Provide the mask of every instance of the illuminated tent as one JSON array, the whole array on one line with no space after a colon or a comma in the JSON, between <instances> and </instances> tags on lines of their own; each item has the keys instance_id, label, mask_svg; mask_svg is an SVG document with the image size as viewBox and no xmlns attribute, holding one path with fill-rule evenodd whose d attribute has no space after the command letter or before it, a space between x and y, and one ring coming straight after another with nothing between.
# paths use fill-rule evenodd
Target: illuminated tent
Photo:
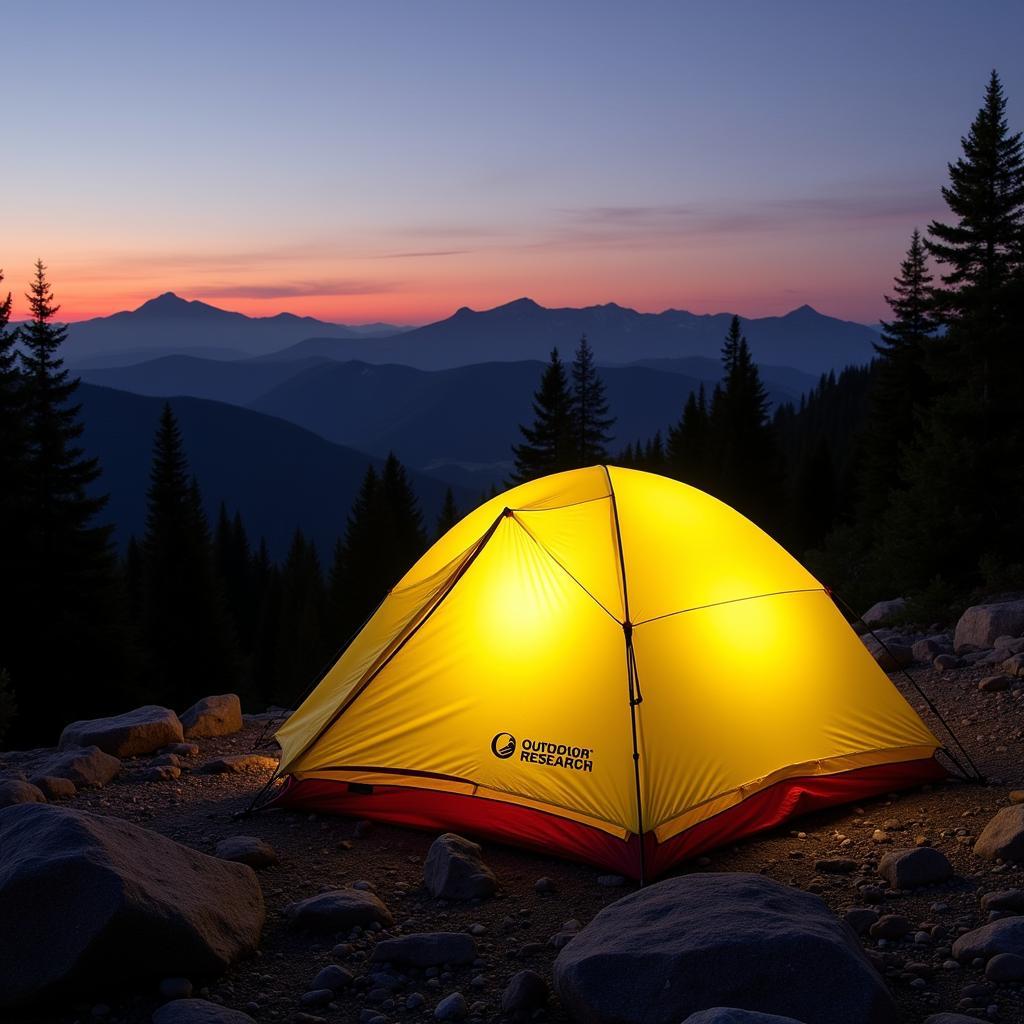
<instances>
[{"instance_id":1,"label":"illuminated tent","mask_svg":"<svg viewBox=\"0 0 1024 1024\"><path fill-rule=\"evenodd\" d=\"M587 861L633 877L654 877L679 860L779 822L796 813L893 790L944 775L934 756L939 742L876 664L819 582L766 534L734 510L695 488L644 472L599 466L549 476L514 488L479 507L438 540L397 585L278 735L287 782L274 802L427 828L452 829Z\"/></svg>"}]
</instances>

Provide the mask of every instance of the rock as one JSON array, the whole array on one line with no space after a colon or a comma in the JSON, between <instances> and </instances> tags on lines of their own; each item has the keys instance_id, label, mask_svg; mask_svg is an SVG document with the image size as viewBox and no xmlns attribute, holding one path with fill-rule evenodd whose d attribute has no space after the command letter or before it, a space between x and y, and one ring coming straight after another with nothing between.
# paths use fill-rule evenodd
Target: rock
<instances>
[{"instance_id":1,"label":"rock","mask_svg":"<svg viewBox=\"0 0 1024 1024\"><path fill-rule=\"evenodd\" d=\"M136 979L216 974L257 946L264 919L264 904L258 881L249 867L222 862L120 819L47 804L25 804L0 811L0 935L19 935L0 959L0 1006L36 1001L64 987L123 985Z\"/></svg>"},{"instance_id":2,"label":"rock","mask_svg":"<svg viewBox=\"0 0 1024 1024\"><path fill-rule=\"evenodd\" d=\"M535 1011L544 1007L547 1003L549 993L547 984L544 978L533 970L523 970L514 975L509 981L502 994L501 1005L502 1013L515 1019L530 1019Z\"/></svg>"},{"instance_id":3,"label":"rock","mask_svg":"<svg viewBox=\"0 0 1024 1024\"><path fill-rule=\"evenodd\" d=\"M912 646L912 653L916 662L931 663L939 655L952 653L952 645L948 637L941 635L937 635L918 640Z\"/></svg>"},{"instance_id":4,"label":"rock","mask_svg":"<svg viewBox=\"0 0 1024 1024\"><path fill-rule=\"evenodd\" d=\"M869 907L853 907L845 911L844 919L858 935L866 934L872 925L879 920L880 915L878 911Z\"/></svg>"},{"instance_id":5,"label":"rock","mask_svg":"<svg viewBox=\"0 0 1024 1024\"><path fill-rule=\"evenodd\" d=\"M456 1020L461 1020L468 1016L469 1008L465 999L461 992L455 992L442 999L436 1006L434 1013L434 1018L441 1021Z\"/></svg>"},{"instance_id":6,"label":"rock","mask_svg":"<svg viewBox=\"0 0 1024 1024\"><path fill-rule=\"evenodd\" d=\"M128 776L128 781L138 783L150 783L166 781L173 781L179 778L181 774L180 768L168 764L163 765L153 765L133 771Z\"/></svg>"},{"instance_id":7,"label":"rock","mask_svg":"<svg viewBox=\"0 0 1024 1024\"><path fill-rule=\"evenodd\" d=\"M954 648L957 653L969 649L983 649L992 647L996 638L1007 634L1018 636L1024 633L1024 600L973 606L965 610L957 623L954 634Z\"/></svg>"},{"instance_id":8,"label":"rock","mask_svg":"<svg viewBox=\"0 0 1024 1024\"><path fill-rule=\"evenodd\" d=\"M216 843L215 854L220 859L247 864L251 867L260 869L276 865L280 862L275 850L267 843L258 837L246 836L234 836Z\"/></svg>"},{"instance_id":9,"label":"rock","mask_svg":"<svg viewBox=\"0 0 1024 1024\"><path fill-rule=\"evenodd\" d=\"M974 854L990 860L999 859L1014 861L1024 859L1024 804L1017 804L1000 809L982 831L974 845Z\"/></svg>"},{"instance_id":10,"label":"rock","mask_svg":"<svg viewBox=\"0 0 1024 1024\"><path fill-rule=\"evenodd\" d=\"M991 892L981 896L981 908L984 912L997 911L1008 911L1014 913L1024 913L1024 890L1014 889Z\"/></svg>"},{"instance_id":11,"label":"rock","mask_svg":"<svg viewBox=\"0 0 1024 1024\"><path fill-rule=\"evenodd\" d=\"M77 793L77 787L70 779L47 775L38 775L31 778L30 782L40 790L48 800L67 799L74 797Z\"/></svg>"},{"instance_id":12,"label":"rock","mask_svg":"<svg viewBox=\"0 0 1024 1024\"><path fill-rule=\"evenodd\" d=\"M330 964L317 973L311 984L311 990L329 989L334 992L340 991L350 985L353 979L352 973L335 964Z\"/></svg>"},{"instance_id":13,"label":"rock","mask_svg":"<svg viewBox=\"0 0 1024 1024\"><path fill-rule=\"evenodd\" d=\"M910 646L893 639L885 639L884 642L869 634L862 638L868 650L882 669L887 672L912 664L914 659L913 653Z\"/></svg>"},{"instance_id":14,"label":"rock","mask_svg":"<svg viewBox=\"0 0 1024 1024\"><path fill-rule=\"evenodd\" d=\"M481 849L479 845L453 833L444 833L431 844L424 866L424 880L427 890L435 897L457 900L465 900L490 896L496 891L497 885L494 874L481 859Z\"/></svg>"},{"instance_id":15,"label":"rock","mask_svg":"<svg viewBox=\"0 0 1024 1024\"><path fill-rule=\"evenodd\" d=\"M895 850L883 856L878 867L878 874L885 879L893 889L909 889L944 881L952 877L954 873L952 866L942 852L930 847L918 847L909 849Z\"/></svg>"},{"instance_id":16,"label":"rock","mask_svg":"<svg viewBox=\"0 0 1024 1024\"><path fill-rule=\"evenodd\" d=\"M1009 689L1012 682L1011 676L1004 674L1000 674L986 677L979 681L978 685L978 689L983 692L1000 692Z\"/></svg>"},{"instance_id":17,"label":"rock","mask_svg":"<svg viewBox=\"0 0 1024 1024\"><path fill-rule=\"evenodd\" d=\"M869 935L873 938L880 938L889 940L898 939L908 934L912 929L911 923L904 915L888 914L880 917L869 929Z\"/></svg>"},{"instance_id":18,"label":"rock","mask_svg":"<svg viewBox=\"0 0 1024 1024\"><path fill-rule=\"evenodd\" d=\"M75 722L68 725L60 735L59 750L81 747L95 746L104 752L120 758L134 757L151 753L168 744L183 741L181 722L173 711L156 705L147 705L119 715Z\"/></svg>"},{"instance_id":19,"label":"rock","mask_svg":"<svg viewBox=\"0 0 1024 1024\"><path fill-rule=\"evenodd\" d=\"M826 859L816 861L813 868L816 872L828 874L849 874L856 870L858 865L856 861L847 859Z\"/></svg>"},{"instance_id":20,"label":"rock","mask_svg":"<svg viewBox=\"0 0 1024 1024\"><path fill-rule=\"evenodd\" d=\"M727 1007L717 1007L709 1009L702 1010L687 1017L683 1024L803 1024L791 1017L784 1017L777 1015L742 1009Z\"/></svg>"},{"instance_id":21,"label":"rock","mask_svg":"<svg viewBox=\"0 0 1024 1024\"><path fill-rule=\"evenodd\" d=\"M32 783L18 779L0 780L0 808L27 803L47 803L47 797L39 787Z\"/></svg>"},{"instance_id":22,"label":"rock","mask_svg":"<svg viewBox=\"0 0 1024 1024\"><path fill-rule=\"evenodd\" d=\"M189 978L179 977L167 977L160 982L159 989L160 997L166 1001L178 999L189 999L193 993L193 986Z\"/></svg>"},{"instance_id":23,"label":"rock","mask_svg":"<svg viewBox=\"0 0 1024 1024\"><path fill-rule=\"evenodd\" d=\"M164 752L152 758L149 762L150 767L170 766L181 769L182 765L182 760L180 756L171 752Z\"/></svg>"},{"instance_id":24,"label":"rock","mask_svg":"<svg viewBox=\"0 0 1024 1024\"><path fill-rule=\"evenodd\" d=\"M380 941L375 945L371 958L372 963L397 963L422 968L447 964L470 964L477 958L477 946L473 937L465 932L438 932L434 933L414 933Z\"/></svg>"},{"instance_id":25,"label":"rock","mask_svg":"<svg viewBox=\"0 0 1024 1024\"><path fill-rule=\"evenodd\" d=\"M820 898L755 874L707 872L668 879L633 893L604 908L559 954L554 965L555 987L569 1017L593 1024L677 1024L691 1013L712 1006L743 1004L812 1024L891 1024L898 1018L893 1000L848 927L836 920Z\"/></svg>"},{"instance_id":26,"label":"rock","mask_svg":"<svg viewBox=\"0 0 1024 1024\"><path fill-rule=\"evenodd\" d=\"M152 1014L152 1024L255 1024L254 1019L247 1014L203 999L179 999L166 1003Z\"/></svg>"},{"instance_id":27,"label":"rock","mask_svg":"<svg viewBox=\"0 0 1024 1024\"><path fill-rule=\"evenodd\" d=\"M232 734L241 730L243 726L240 699L235 693L204 697L180 716L184 737L188 739L223 736Z\"/></svg>"},{"instance_id":28,"label":"rock","mask_svg":"<svg viewBox=\"0 0 1024 1024\"><path fill-rule=\"evenodd\" d=\"M1024 790L1021 790L1011 790L1008 795L1011 804L1024 804Z\"/></svg>"},{"instance_id":29,"label":"rock","mask_svg":"<svg viewBox=\"0 0 1024 1024\"><path fill-rule=\"evenodd\" d=\"M181 758L188 758L196 756L199 752L199 747L193 743L184 742L171 744L161 750L161 754L171 754Z\"/></svg>"},{"instance_id":30,"label":"rock","mask_svg":"<svg viewBox=\"0 0 1024 1024\"><path fill-rule=\"evenodd\" d=\"M933 667L938 671L946 671L953 670L960 667L960 659L951 654L940 654L933 659Z\"/></svg>"},{"instance_id":31,"label":"rock","mask_svg":"<svg viewBox=\"0 0 1024 1024\"><path fill-rule=\"evenodd\" d=\"M240 754L236 755L229 755L209 761L203 765L200 771L209 774L219 774L238 773L252 771L276 771L279 763L276 759L265 756L253 754Z\"/></svg>"},{"instance_id":32,"label":"rock","mask_svg":"<svg viewBox=\"0 0 1024 1024\"><path fill-rule=\"evenodd\" d=\"M540 894L550 894L555 892L557 887L553 880L546 875L537 879L534 884L534 891Z\"/></svg>"},{"instance_id":33,"label":"rock","mask_svg":"<svg viewBox=\"0 0 1024 1024\"><path fill-rule=\"evenodd\" d=\"M969 963L977 957L987 959L1000 953L1011 953L1024 956L1024 917L1015 917L1002 918L982 926L961 936L952 945L952 956L960 962Z\"/></svg>"},{"instance_id":34,"label":"rock","mask_svg":"<svg viewBox=\"0 0 1024 1024\"><path fill-rule=\"evenodd\" d=\"M294 903L285 908L285 913L294 927L316 932L332 932L347 931L356 926L365 927L376 923L389 928L394 922L391 913L381 900L371 892L351 889L344 889L323 893Z\"/></svg>"},{"instance_id":35,"label":"rock","mask_svg":"<svg viewBox=\"0 0 1024 1024\"><path fill-rule=\"evenodd\" d=\"M1002 672L1012 677L1017 678L1024 676L1024 653L1017 653L1001 662L1000 667Z\"/></svg>"},{"instance_id":36,"label":"rock","mask_svg":"<svg viewBox=\"0 0 1024 1024\"><path fill-rule=\"evenodd\" d=\"M44 764L40 774L69 779L79 788L101 787L109 783L120 772L122 765L119 759L102 751L96 745L77 749L73 749L60 753Z\"/></svg>"},{"instance_id":37,"label":"rock","mask_svg":"<svg viewBox=\"0 0 1024 1024\"><path fill-rule=\"evenodd\" d=\"M895 598L895 599L880 601L873 605L862 615L862 621L870 626L885 624L900 616L905 610L907 601L903 598Z\"/></svg>"},{"instance_id":38,"label":"rock","mask_svg":"<svg viewBox=\"0 0 1024 1024\"><path fill-rule=\"evenodd\" d=\"M986 965L985 975L988 980L998 983L1018 982L1024 980L1024 956L1011 953L1002 953L991 958Z\"/></svg>"},{"instance_id":39,"label":"rock","mask_svg":"<svg viewBox=\"0 0 1024 1024\"><path fill-rule=\"evenodd\" d=\"M300 1004L305 1007L315 1008L325 1006L334 1000L335 996L334 991L328 988L316 989L305 992L300 998Z\"/></svg>"}]
</instances>

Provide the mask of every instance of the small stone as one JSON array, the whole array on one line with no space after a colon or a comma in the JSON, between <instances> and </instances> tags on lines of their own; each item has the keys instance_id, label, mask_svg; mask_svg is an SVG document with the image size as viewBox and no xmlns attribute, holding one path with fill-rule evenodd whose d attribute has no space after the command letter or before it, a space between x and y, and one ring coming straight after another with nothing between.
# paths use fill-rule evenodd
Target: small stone
<instances>
[{"instance_id":1,"label":"small stone","mask_svg":"<svg viewBox=\"0 0 1024 1024\"><path fill-rule=\"evenodd\" d=\"M366 927L375 922L389 928L394 922L391 913L378 897L371 893L348 889L325 892L290 905L284 911L294 927L303 928L311 931L330 932L346 931L356 926Z\"/></svg>"},{"instance_id":2,"label":"small stone","mask_svg":"<svg viewBox=\"0 0 1024 1024\"><path fill-rule=\"evenodd\" d=\"M871 926L877 922L880 916L878 911L871 908L854 907L847 910L844 914L844 919L859 936L868 932Z\"/></svg>"},{"instance_id":3,"label":"small stone","mask_svg":"<svg viewBox=\"0 0 1024 1024\"><path fill-rule=\"evenodd\" d=\"M999 674L983 678L978 684L978 689L983 692L999 692L1008 690L1012 682L1011 677L1004 674Z\"/></svg>"},{"instance_id":4,"label":"small stone","mask_svg":"<svg viewBox=\"0 0 1024 1024\"><path fill-rule=\"evenodd\" d=\"M479 845L453 833L444 833L431 844L424 866L424 882L431 895L437 898L464 900L483 898L493 895L498 886L494 874L481 858L481 849Z\"/></svg>"},{"instance_id":5,"label":"small stone","mask_svg":"<svg viewBox=\"0 0 1024 1024\"><path fill-rule=\"evenodd\" d=\"M549 894L556 891L556 886L552 879L546 876L537 879L534 884L534 891L540 894Z\"/></svg>"},{"instance_id":6,"label":"small stone","mask_svg":"<svg viewBox=\"0 0 1024 1024\"><path fill-rule=\"evenodd\" d=\"M978 856L991 860L1000 859L1011 861L1024 860L1024 804L1016 804L1003 808L989 821L974 844L974 853Z\"/></svg>"},{"instance_id":7,"label":"small stone","mask_svg":"<svg viewBox=\"0 0 1024 1024\"><path fill-rule=\"evenodd\" d=\"M317 973L311 984L311 990L318 990L327 989L336 992L348 987L352 983L353 977L351 972L335 964L330 964Z\"/></svg>"},{"instance_id":8,"label":"small stone","mask_svg":"<svg viewBox=\"0 0 1024 1024\"><path fill-rule=\"evenodd\" d=\"M209 774L225 774L249 772L275 772L279 764L276 759L256 754L239 754L226 756L212 760L203 765L200 771Z\"/></svg>"},{"instance_id":9,"label":"small stone","mask_svg":"<svg viewBox=\"0 0 1024 1024\"><path fill-rule=\"evenodd\" d=\"M511 978L503 992L501 1002L501 1013L517 1019L529 1019L533 1013L546 1005L548 998L548 986L543 977L533 970L525 970L517 973Z\"/></svg>"},{"instance_id":10,"label":"small stone","mask_svg":"<svg viewBox=\"0 0 1024 1024\"><path fill-rule=\"evenodd\" d=\"M40 775L30 779L31 784L37 787L45 796L47 800L68 799L73 798L77 793L77 788L74 782L70 779L46 775Z\"/></svg>"},{"instance_id":11,"label":"small stone","mask_svg":"<svg viewBox=\"0 0 1024 1024\"><path fill-rule=\"evenodd\" d=\"M996 983L1018 982L1024 980L1024 956L1011 953L1000 953L990 959L986 965L985 974L986 978Z\"/></svg>"},{"instance_id":12,"label":"small stone","mask_svg":"<svg viewBox=\"0 0 1024 1024\"><path fill-rule=\"evenodd\" d=\"M466 1000L461 992L454 992L440 1001L435 1008L434 1016L438 1021L461 1020L468 1016L469 1010Z\"/></svg>"},{"instance_id":13,"label":"small stone","mask_svg":"<svg viewBox=\"0 0 1024 1024\"><path fill-rule=\"evenodd\" d=\"M328 988L322 989L314 989L303 994L300 998L300 1004L305 1007L316 1007L325 1006L333 1000L335 994L333 990Z\"/></svg>"},{"instance_id":14,"label":"small stone","mask_svg":"<svg viewBox=\"0 0 1024 1024\"><path fill-rule=\"evenodd\" d=\"M26 803L47 803L47 798L39 787L26 781L18 779L5 779L0 782L0 808Z\"/></svg>"},{"instance_id":15,"label":"small stone","mask_svg":"<svg viewBox=\"0 0 1024 1024\"><path fill-rule=\"evenodd\" d=\"M954 875L952 866L944 855L933 847L921 847L893 851L882 857L878 867L878 873L893 889L910 889L947 880Z\"/></svg>"},{"instance_id":16,"label":"small stone","mask_svg":"<svg viewBox=\"0 0 1024 1024\"><path fill-rule=\"evenodd\" d=\"M215 848L215 855L221 859L246 864L256 869L261 869L277 865L280 861L275 851L270 845L260 838L251 836L234 836L218 842Z\"/></svg>"},{"instance_id":17,"label":"small stone","mask_svg":"<svg viewBox=\"0 0 1024 1024\"><path fill-rule=\"evenodd\" d=\"M869 935L873 938L882 938L890 940L901 938L913 929L909 920L901 915L890 915L882 915L869 929Z\"/></svg>"}]
</instances>

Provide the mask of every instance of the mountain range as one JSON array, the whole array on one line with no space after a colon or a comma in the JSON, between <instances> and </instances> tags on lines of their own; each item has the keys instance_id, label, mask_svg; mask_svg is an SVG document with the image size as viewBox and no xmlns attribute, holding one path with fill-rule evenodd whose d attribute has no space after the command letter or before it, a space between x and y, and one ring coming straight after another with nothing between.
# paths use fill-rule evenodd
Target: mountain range
<instances>
[{"instance_id":1,"label":"mountain range","mask_svg":"<svg viewBox=\"0 0 1024 1024\"><path fill-rule=\"evenodd\" d=\"M599 363L626 364L643 360L690 357L717 358L732 314L726 313L698 315L680 309L647 314L612 303L582 308L545 308L526 297L482 312L463 307L449 318L411 330L383 324L353 327L283 313L273 317L253 318L167 293L133 310L70 325L69 363L78 367L121 364L173 353L188 353L224 360L250 357L286 362L313 357L372 363L392 363L433 370L487 362L546 359L554 346L568 356L581 335L586 333ZM869 361L877 331L865 325L826 316L806 305L778 317L740 318L754 357L760 364L784 365L813 375Z\"/></svg>"},{"instance_id":2,"label":"mountain range","mask_svg":"<svg viewBox=\"0 0 1024 1024\"><path fill-rule=\"evenodd\" d=\"M328 440L382 457L392 450L410 467L480 491L506 478L511 468L512 445L520 440L518 426L531 418L531 399L544 367L539 361L476 364L447 370L427 371L401 365L376 365L358 361L341 362L309 356L289 363L254 361L219 362L182 355L164 357L134 366L82 370L83 379L92 383L153 396L192 396L243 405L302 426ZM620 450L628 442L648 438L678 420L688 394L703 384L710 392L721 373L717 360L694 358L651 361L656 365L602 366L598 371L606 386L610 409L615 418L612 451ZM763 367L763 374L773 402L795 400L815 383L814 377L786 368Z\"/></svg>"},{"instance_id":3,"label":"mountain range","mask_svg":"<svg viewBox=\"0 0 1024 1024\"><path fill-rule=\"evenodd\" d=\"M208 515L213 523L222 501L232 515L239 510L254 545L264 536L273 557L283 559L297 525L315 542L323 562L330 558L335 539L344 532L346 519L368 464L380 465L382 460L331 442L300 427L268 415L227 404L181 396L169 400L179 424L190 467L201 487ZM87 454L99 458L103 473L95 489L111 497L99 520L114 523L117 540L123 545L132 535L141 536L145 520L145 501L152 455L152 445L164 400L82 383L77 394L85 427L81 443ZM409 478L423 508L426 528L431 533L443 500L445 483L412 471ZM481 495L453 487L457 506L465 513L477 504Z\"/></svg>"}]
</instances>

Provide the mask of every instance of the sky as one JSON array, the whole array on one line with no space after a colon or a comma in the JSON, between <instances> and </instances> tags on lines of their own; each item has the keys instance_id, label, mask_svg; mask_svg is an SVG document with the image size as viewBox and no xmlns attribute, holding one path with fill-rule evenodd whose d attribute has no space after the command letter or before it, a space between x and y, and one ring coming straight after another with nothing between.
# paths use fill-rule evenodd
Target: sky
<instances>
[{"instance_id":1,"label":"sky","mask_svg":"<svg viewBox=\"0 0 1024 1024\"><path fill-rule=\"evenodd\" d=\"M0 4L0 35L5 39L2 103L5 138L0 189L0 265L23 316L22 296L36 257L45 260L64 319L74 320L128 309L165 290L257 316L288 310L340 322L421 323L527 296L550 307L618 302L638 309L776 315L805 303L837 317L875 322L912 229L944 214L940 188L995 67L1008 93L1011 127L1024 129L1024 5L1017 0L861 0L857 3L727 0L721 2L416 0L163 3L6 0Z\"/></svg>"}]
</instances>

